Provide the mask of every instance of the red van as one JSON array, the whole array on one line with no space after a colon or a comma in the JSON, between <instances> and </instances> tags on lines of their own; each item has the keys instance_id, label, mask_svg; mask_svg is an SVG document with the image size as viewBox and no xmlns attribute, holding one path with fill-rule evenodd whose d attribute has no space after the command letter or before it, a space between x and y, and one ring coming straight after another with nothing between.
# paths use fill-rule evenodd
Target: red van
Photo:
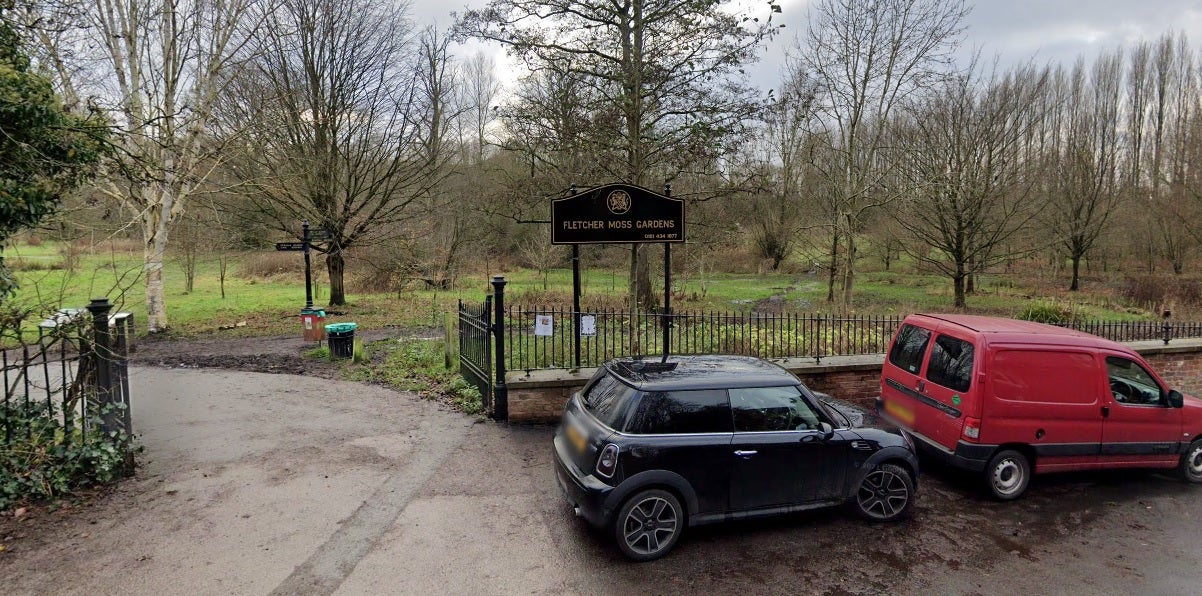
<instances>
[{"instance_id":1,"label":"red van","mask_svg":"<svg viewBox=\"0 0 1202 596\"><path fill-rule=\"evenodd\" d=\"M896 333L882 370L879 411L912 435L921 449L956 467L984 473L987 488L998 500L1018 499L1026 490L1032 473L1112 468L1176 468L1186 481L1202 483L1202 401L1170 389L1139 354L1121 344L1073 330L1031 322L981 316L908 315Z\"/></svg>"}]
</instances>

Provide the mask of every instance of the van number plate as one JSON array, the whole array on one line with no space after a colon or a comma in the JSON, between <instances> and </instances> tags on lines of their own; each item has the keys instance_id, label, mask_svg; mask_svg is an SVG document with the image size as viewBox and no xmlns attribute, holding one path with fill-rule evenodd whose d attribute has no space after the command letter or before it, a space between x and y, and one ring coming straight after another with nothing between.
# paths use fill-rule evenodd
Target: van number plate
<instances>
[{"instance_id":1,"label":"van number plate","mask_svg":"<svg viewBox=\"0 0 1202 596\"><path fill-rule=\"evenodd\" d=\"M914 412L908 406L892 401L886 401L884 407L885 411L902 423L908 426L913 426L915 418Z\"/></svg>"}]
</instances>

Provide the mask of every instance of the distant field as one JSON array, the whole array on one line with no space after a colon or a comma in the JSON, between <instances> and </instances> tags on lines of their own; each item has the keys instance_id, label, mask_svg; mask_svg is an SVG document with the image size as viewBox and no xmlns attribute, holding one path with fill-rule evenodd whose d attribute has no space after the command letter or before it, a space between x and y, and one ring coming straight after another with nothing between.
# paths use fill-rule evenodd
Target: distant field
<instances>
[{"instance_id":1,"label":"distant field","mask_svg":"<svg viewBox=\"0 0 1202 596\"><path fill-rule=\"evenodd\" d=\"M296 333L298 312L304 305L304 286L297 253L295 269L267 275L246 275L242 262L264 257L257 252L234 256L227 267L224 299L221 295L217 257L200 257L193 293L185 293L185 275L177 262L169 261L165 267L168 313L172 331L182 335L251 335ZM63 245L46 241L37 246L17 245L8 247L3 255L21 283L17 303L44 305L45 312L61 306L84 306L91 297L106 296L144 325L145 311L141 253L136 246L110 247L71 255ZM826 277L821 273L776 273L752 274L680 272L674 275L673 307L678 310L746 311L755 308L802 312L835 312L826 299ZM488 290L489 273L461 275L454 289L439 291L414 287L391 293L348 293L348 305L329 310L327 322L355 320L363 327L441 328L458 300L481 301ZM1011 276L982 276L976 293L969 297L969 311L1014 316L1035 301L1052 301L1079 317L1118 320L1150 318L1155 314L1125 305L1100 287L1071 295ZM951 310L951 282L938 276L869 270L858 277L854 311L865 315ZM508 303L571 305L571 270L555 269L547 273L545 286L541 272L525 269L505 269ZM622 309L627 283L625 272L593 268L582 272L584 303L593 309ZM320 308L328 299L323 262L313 259L318 291L314 303ZM656 292L662 296L662 277L655 277Z\"/></svg>"}]
</instances>

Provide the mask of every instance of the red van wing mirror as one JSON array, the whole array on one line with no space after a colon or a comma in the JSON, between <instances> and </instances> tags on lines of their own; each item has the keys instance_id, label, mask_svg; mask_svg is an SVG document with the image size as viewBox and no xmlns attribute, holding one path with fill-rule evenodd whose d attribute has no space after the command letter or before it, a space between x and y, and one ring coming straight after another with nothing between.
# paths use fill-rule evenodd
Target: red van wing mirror
<instances>
[{"instance_id":1,"label":"red van wing mirror","mask_svg":"<svg viewBox=\"0 0 1202 596\"><path fill-rule=\"evenodd\" d=\"M1167 402L1170 407L1175 408L1183 408L1183 397L1182 393L1176 390L1170 390L1167 397Z\"/></svg>"}]
</instances>

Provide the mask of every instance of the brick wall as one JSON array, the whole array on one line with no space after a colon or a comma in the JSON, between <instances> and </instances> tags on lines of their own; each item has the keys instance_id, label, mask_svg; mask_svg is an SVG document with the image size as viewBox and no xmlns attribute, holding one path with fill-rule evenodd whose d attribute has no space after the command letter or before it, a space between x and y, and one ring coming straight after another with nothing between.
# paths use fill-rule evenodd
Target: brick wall
<instances>
[{"instance_id":1,"label":"brick wall","mask_svg":"<svg viewBox=\"0 0 1202 596\"><path fill-rule=\"evenodd\" d=\"M834 357L816 361L812 359L785 359L776 361L795 374L810 388L870 409L879 393L880 377L883 355ZM569 396L585 384L596 369L583 369L575 373L564 371L533 371L529 374L511 372L507 377L509 401L509 421L522 423L553 422L558 419ZM1202 340L1176 340L1166 347L1160 342L1139 342L1128 344L1143 356L1172 388L1202 398Z\"/></svg>"}]
</instances>

